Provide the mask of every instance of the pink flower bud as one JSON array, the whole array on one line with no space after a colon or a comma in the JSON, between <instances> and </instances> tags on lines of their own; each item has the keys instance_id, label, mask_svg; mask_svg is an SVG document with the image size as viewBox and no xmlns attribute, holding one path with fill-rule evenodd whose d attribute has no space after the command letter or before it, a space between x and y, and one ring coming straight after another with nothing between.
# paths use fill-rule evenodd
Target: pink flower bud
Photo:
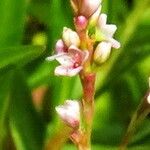
<instances>
[{"instance_id":1,"label":"pink flower bud","mask_svg":"<svg viewBox=\"0 0 150 150\"><path fill-rule=\"evenodd\" d=\"M88 21L85 16L77 16L79 17L75 17L74 22L77 29L78 30L84 30L86 28Z\"/></svg>"},{"instance_id":2,"label":"pink flower bud","mask_svg":"<svg viewBox=\"0 0 150 150\"><path fill-rule=\"evenodd\" d=\"M68 28L64 27L63 32L63 33L62 37L64 42L67 47L71 47L69 46L73 45L77 47L79 47L80 43L80 40L78 34L74 31Z\"/></svg>"},{"instance_id":3,"label":"pink flower bud","mask_svg":"<svg viewBox=\"0 0 150 150\"><path fill-rule=\"evenodd\" d=\"M101 64L105 62L108 58L110 54L111 50L111 45L112 47L111 43L107 42L101 42L101 44L100 42L96 48L95 52L94 53L94 61L99 64Z\"/></svg>"},{"instance_id":4,"label":"pink flower bud","mask_svg":"<svg viewBox=\"0 0 150 150\"><path fill-rule=\"evenodd\" d=\"M82 0L82 2L80 3L82 3L80 8L80 12L78 12L82 15L86 16L88 18L93 14L95 13L93 12L96 12L101 3L101 0Z\"/></svg>"},{"instance_id":5,"label":"pink flower bud","mask_svg":"<svg viewBox=\"0 0 150 150\"><path fill-rule=\"evenodd\" d=\"M69 126L73 128L75 128L79 127L80 119L80 105L78 101L70 100L66 100L64 104L64 105L57 106L56 109L57 112L61 119Z\"/></svg>"}]
</instances>

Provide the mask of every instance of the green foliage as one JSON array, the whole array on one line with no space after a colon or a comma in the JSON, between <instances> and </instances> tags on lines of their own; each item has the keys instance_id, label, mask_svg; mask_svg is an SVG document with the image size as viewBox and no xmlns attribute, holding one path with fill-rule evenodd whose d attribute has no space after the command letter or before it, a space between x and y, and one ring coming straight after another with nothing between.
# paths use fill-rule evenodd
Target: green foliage
<instances>
[{"instance_id":1,"label":"green foliage","mask_svg":"<svg viewBox=\"0 0 150 150\"><path fill-rule=\"evenodd\" d=\"M0 88L0 149L4 150L13 149L13 144L16 150L42 150L46 141L53 136L58 129L60 124L55 113L55 106L61 103L66 99L77 99L81 98L81 85L78 77L71 78L54 77L54 69L57 64L54 62L46 62L45 57L51 54L54 48L56 40L61 37L62 30L64 26L73 27L72 12L70 7L69 0L65 1L61 0L1 0L0 3ZM96 97L96 109L92 136L93 150L116 150L125 132L132 115L148 88L147 80L150 74L150 44L149 40L150 36L150 17L149 0L137 0L131 1L121 0L103 1L104 8L104 12L108 13L109 22L114 23L118 26L118 32L115 39L120 39L122 47L118 50L114 50L110 59L100 68L97 76ZM150 121L148 116L138 130L131 142L129 150L148 150L150 146L150 129L149 131ZM37 45L33 45L35 35L42 32L45 37L40 36L39 38L47 38L42 45L37 42ZM33 96L42 92L44 96L39 101ZM74 150L74 146L66 145L63 150ZM8 141L11 145L8 149ZM39 92L35 92L38 88Z\"/></svg>"}]
</instances>

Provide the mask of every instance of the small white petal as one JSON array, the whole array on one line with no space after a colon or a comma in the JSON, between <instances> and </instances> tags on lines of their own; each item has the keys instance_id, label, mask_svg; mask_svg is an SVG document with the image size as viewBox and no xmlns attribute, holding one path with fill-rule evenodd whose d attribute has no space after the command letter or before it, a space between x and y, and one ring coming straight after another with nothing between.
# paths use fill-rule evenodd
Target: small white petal
<instances>
[{"instance_id":1,"label":"small white petal","mask_svg":"<svg viewBox=\"0 0 150 150\"><path fill-rule=\"evenodd\" d=\"M115 25L109 24L111 25L105 25L102 30L103 30L104 34L109 37L112 37L117 29L116 25Z\"/></svg>"},{"instance_id":2,"label":"small white petal","mask_svg":"<svg viewBox=\"0 0 150 150\"><path fill-rule=\"evenodd\" d=\"M51 61L55 60L55 59L63 56L67 54L65 53L58 53L60 54L53 55L46 58L47 61Z\"/></svg>"},{"instance_id":3,"label":"small white petal","mask_svg":"<svg viewBox=\"0 0 150 150\"><path fill-rule=\"evenodd\" d=\"M101 14L98 20L98 26L99 28L103 28L106 24L107 20L107 15L105 14Z\"/></svg>"}]
</instances>

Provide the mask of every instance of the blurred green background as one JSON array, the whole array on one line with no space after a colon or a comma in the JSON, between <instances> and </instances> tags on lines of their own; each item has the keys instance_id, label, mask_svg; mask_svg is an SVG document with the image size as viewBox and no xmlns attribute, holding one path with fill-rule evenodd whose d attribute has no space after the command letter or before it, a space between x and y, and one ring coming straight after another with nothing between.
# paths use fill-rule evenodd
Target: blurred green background
<instances>
[{"instance_id":1,"label":"blurred green background","mask_svg":"<svg viewBox=\"0 0 150 150\"><path fill-rule=\"evenodd\" d=\"M77 77L70 78L66 77L58 77L54 76L54 69L57 64L56 62L46 62L45 58L53 53L55 42L60 37L64 26L74 28L72 19L73 15L70 6L69 0L0 0L0 150L42 150L46 141L53 137L55 133L59 132L59 122L55 110L55 106L62 103L66 99L80 99L82 90L79 78ZM119 50L113 50L111 57L104 65L100 66L97 74L96 93L95 99L96 103L92 139L93 150L113 150L118 146L126 130L132 116L137 107L148 88L148 78L150 75L150 0L103 0L103 7L102 12L108 13L108 22L116 24L118 28L115 38L120 41L122 46ZM148 116L142 123L130 144L132 150L150 150L150 117ZM62 150L75 150L69 141Z\"/></svg>"}]
</instances>

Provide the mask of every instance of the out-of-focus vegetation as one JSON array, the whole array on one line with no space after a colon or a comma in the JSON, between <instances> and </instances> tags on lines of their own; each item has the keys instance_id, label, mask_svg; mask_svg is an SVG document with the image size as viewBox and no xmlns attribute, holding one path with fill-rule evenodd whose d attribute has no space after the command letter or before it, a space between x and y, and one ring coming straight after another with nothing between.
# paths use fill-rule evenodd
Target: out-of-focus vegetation
<instances>
[{"instance_id":1,"label":"out-of-focus vegetation","mask_svg":"<svg viewBox=\"0 0 150 150\"><path fill-rule=\"evenodd\" d=\"M56 40L60 37L64 26L73 28L72 13L68 0L1 0L0 3L0 149L5 150L42 150L44 143L58 132L59 126L59 121L55 112L55 106L61 103L66 99L77 99L81 98L81 86L78 77L71 78L63 77L55 77L53 73L56 62L46 62L45 57L52 54ZM116 37L121 43L122 47L118 50L114 50L110 59L98 70L96 94L96 107L93 128L92 140L93 150L113 150L118 146L126 130L132 115L148 88L148 78L150 75L150 0L103 0L103 12L107 13L109 22L112 22L118 26L118 31ZM130 144L131 150L146 150L150 149L150 119L149 115L142 123ZM65 145L64 150L73 150L74 147Z\"/></svg>"}]
</instances>

